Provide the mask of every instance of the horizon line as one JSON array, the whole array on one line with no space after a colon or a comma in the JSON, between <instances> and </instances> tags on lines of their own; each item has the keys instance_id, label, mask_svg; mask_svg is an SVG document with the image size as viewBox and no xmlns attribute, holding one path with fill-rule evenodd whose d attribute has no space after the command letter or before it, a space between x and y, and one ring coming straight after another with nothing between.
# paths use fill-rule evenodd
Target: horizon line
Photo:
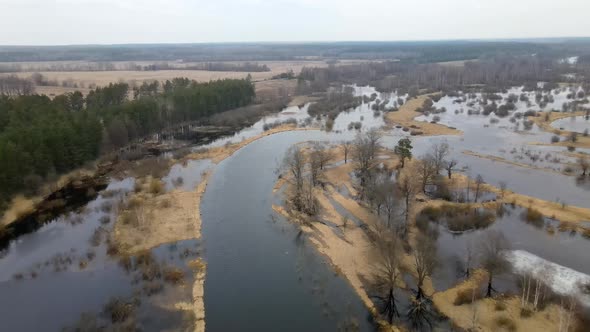
<instances>
[{"instance_id":1,"label":"horizon line","mask_svg":"<svg viewBox=\"0 0 590 332\"><path fill-rule=\"evenodd\" d=\"M228 41L206 42L150 42L106 43L97 43L79 44L75 43L67 44L0 44L0 47L65 47L88 46L145 46L168 45L249 45L272 44L322 44L353 43L359 44L368 43L411 43L456 42L523 42L546 41L565 41L579 39L590 39L590 35L586 36L570 36L548 37L513 37L509 38L505 37L491 38L470 38L438 39L378 40L322 40L312 41L308 40L288 41Z\"/></svg>"}]
</instances>

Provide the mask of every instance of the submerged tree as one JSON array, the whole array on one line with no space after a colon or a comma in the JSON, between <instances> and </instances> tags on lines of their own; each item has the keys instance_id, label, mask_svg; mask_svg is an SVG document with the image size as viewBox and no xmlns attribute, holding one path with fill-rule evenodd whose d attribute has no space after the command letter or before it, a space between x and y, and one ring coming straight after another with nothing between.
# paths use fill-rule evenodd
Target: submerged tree
<instances>
[{"instance_id":1,"label":"submerged tree","mask_svg":"<svg viewBox=\"0 0 590 332\"><path fill-rule=\"evenodd\" d=\"M580 169L582 172L581 176L584 177L585 177L590 167L590 160L587 155L583 155L578 158L578 165Z\"/></svg>"},{"instance_id":2,"label":"submerged tree","mask_svg":"<svg viewBox=\"0 0 590 332\"><path fill-rule=\"evenodd\" d=\"M483 183L484 185L484 180L482 176L479 174L478 174L475 181L475 196L474 201L477 202L479 198L481 191L481 187Z\"/></svg>"},{"instance_id":3,"label":"submerged tree","mask_svg":"<svg viewBox=\"0 0 590 332\"><path fill-rule=\"evenodd\" d=\"M412 300L407 313L407 317L414 329L419 330L427 324L432 329L432 323L436 316L431 299L426 296L423 290L423 285L426 278L431 276L438 264L436 244L433 237L420 233L416 239L416 246L414 252L414 265L417 277L417 289L414 290L415 296Z\"/></svg>"},{"instance_id":4,"label":"submerged tree","mask_svg":"<svg viewBox=\"0 0 590 332\"><path fill-rule=\"evenodd\" d=\"M432 149L433 165L437 174L439 174L441 170L445 167L446 162L446 158L450 152L449 145L446 141L441 143L433 145Z\"/></svg>"},{"instance_id":5,"label":"submerged tree","mask_svg":"<svg viewBox=\"0 0 590 332\"><path fill-rule=\"evenodd\" d=\"M454 169L457 165L459 163L455 160L453 159L449 161L447 161L444 163L444 167L447 172L448 179L451 179L452 177L452 173Z\"/></svg>"},{"instance_id":6,"label":"submerged tree","mask_svg":"<svg viewBox=\"0 0 590 332\"><path fill-rule=\"evenodd\" d=\"M395 291L398 280L401 274L400 268L401 264L401 246L399 238L392 231L385 229L381 229L377 234L375 246L376 261L374 267L374 280L377 293L374 297L379 302L381 314L385 316L391 325L395 317L399 318L400 314L396 304Z\"/></svg>"},{"instance_id":7,"label":"submerged tree","mask_svg":"<svg viewBox=\"0 0 590 332\"><path fill-rule=\"evenodd\" d=\"M293 195L293 200L296 207L299 207L303 192L304 179L305 157L299 146L294 146L290 147L286 154L283 161L283 166L289 173L293 178L295 186L295 191Z\"/></svg>"},{"instance_id":8,"label":"submerged tree","mask_svg":"<svg viewBox=\"0 0 590 332\"><path fill-rule=\"evenodd\" d=\"M509 244L502 232L497 230L487 230L482 236L479 242L480 243L479 252L479 259L481 266L489 273L488 284L486 293L486 297L491 297L494 290L493 285L493 278L497 275L504 273L509 269L509 264L506 259L505 253L509 248Z\"/></svg>"}]
</instances>

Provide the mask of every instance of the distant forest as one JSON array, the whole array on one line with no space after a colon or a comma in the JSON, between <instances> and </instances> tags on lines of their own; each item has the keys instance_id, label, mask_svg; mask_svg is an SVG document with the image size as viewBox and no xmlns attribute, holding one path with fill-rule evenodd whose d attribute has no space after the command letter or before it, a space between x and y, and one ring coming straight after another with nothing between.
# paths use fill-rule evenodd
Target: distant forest
<instances>
[{"instance_id":1,"label":"distant forest","mask_svg":"<svg viewBox=\"0 0 590 332\"><path fill-rule=\"evenodd\" d=\"M421 42L346 42L297 44L293 43L262 43L258 44L240 43L210 44L169 44L139 45L121 45L51 46L0 46L0 62L41 61L74 61L78 60L103 62L107 61L198 61L202 62L241 61L296 60L313 58L334 59L397 59L404 62L426 63L487 58L498 56L515 56L539 53L555 56L568 56L580 54L590 54L590 39L579 38L575 39L494 41L443 41Z\"/></svg>"},{"instance_id":2,"label":"distant forest","mask_svg":"<svg viewBox=\"0 0 590 332\"><path fill-rule=\"evenodd\" d=\"M68 93L51 99L45 96L34 95L0 96L0 206L15 193L23 190L32 194L46 180L73 169L97 158L102 151L109 151L123 146L136 139L144 137L170 125L194 120L250 104L255 96L254 85L248 80L227 79L205 83L198 83L185 78L179 78L165 82L160 88L159 83L146 83L133 91L134 98L128 101L129 87L124 82L93 90L84 98L80 92Z\"/></svg>"}]
</instances>

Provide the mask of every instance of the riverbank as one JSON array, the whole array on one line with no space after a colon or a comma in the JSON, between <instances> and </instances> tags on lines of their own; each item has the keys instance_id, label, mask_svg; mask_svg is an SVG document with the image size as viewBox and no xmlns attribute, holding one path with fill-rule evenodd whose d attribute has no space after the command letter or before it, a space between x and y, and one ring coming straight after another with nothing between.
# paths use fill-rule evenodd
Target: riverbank
<instances>
[{"instance_id":1,"label":"riverbank","mask_svg":"<svg viewBox=\"0 0 590 332\"><path fill-rule=\"evenodd\" d=\"M363 302L374 316L379 326L386 330L404 330L403 326L396 323L392 326L382 319L379 311L371 296L369 284L375 270L375 243L370 234L378 231L379 216L375 215L364 203L355 199L354 181L351 175L353 171L352 161L345 164L341 153L338 148L330 150L334 157L324 173L325 182L322 188L317 187L313 189L313 194L321 207L317 216L309 217L289 208L288 204L282 206L274 205L273 209L282 216L299 225L303 232L308 236L318 252L324 255L335 271L345 277ZM451 320L452 324L466 330L475 327L483 331L492 331L513 326L515 330L558 330L560 307L555 304L550 304L542 310L532 311L526 319L521 318L521 301L517 295L483 298L479 290L485 286L488 276L485 271L476 270L469 279L454 285L446 290L435 291L431 279L427 277L422 289L431 298L437 310ZM501 203L520 205L526 208L532 206L546 216L568 223L580 221L582 217L590 216L590 210L576 207L563 207L553 203L507 191L503 192L498 188L485 184L480 190L494 192L498 197L495 202L483 203L473 203L473 207L491 207ZM419 232L415 224L416 215L425 208L454 203L430 199L420 193L410 213L410 222L408 234L408 243L412 248L416 248L416 236ZM405 253L402 257L402 270L415 277L414 255ZM457 304L457 297L476 286L479 294L473 303ZM287 194L294 186L289 176L282 176L275 184L275 192L284 189ZM467 183L467 177L462 174L454 174L448 185L454 189L463 188ZM398 159L390 154L386 163L394 168ZM408 287L403 280L397 284L399 288L396 292L404 292ZM413 161L406 163L406 168L412 167Z\"/></svg>"}]
</instances>

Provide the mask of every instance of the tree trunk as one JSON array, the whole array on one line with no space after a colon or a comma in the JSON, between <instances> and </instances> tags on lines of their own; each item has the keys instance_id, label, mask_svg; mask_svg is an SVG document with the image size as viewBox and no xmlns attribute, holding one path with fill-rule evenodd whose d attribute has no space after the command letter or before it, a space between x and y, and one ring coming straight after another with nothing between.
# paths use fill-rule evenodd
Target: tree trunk
<instances>
[{"instance_id":1,"label":"tree trunk","mask_svg":"<svg viewBox=\"0 0 590 332\"><path fill-rule=\"evenodd\" d=\"M488 283L486 297L488 297L488 298L492 296L492 289L493 291L492 282L492 277L493 279L491 272L488 281Z\"/></svg>"}]
</instances>

